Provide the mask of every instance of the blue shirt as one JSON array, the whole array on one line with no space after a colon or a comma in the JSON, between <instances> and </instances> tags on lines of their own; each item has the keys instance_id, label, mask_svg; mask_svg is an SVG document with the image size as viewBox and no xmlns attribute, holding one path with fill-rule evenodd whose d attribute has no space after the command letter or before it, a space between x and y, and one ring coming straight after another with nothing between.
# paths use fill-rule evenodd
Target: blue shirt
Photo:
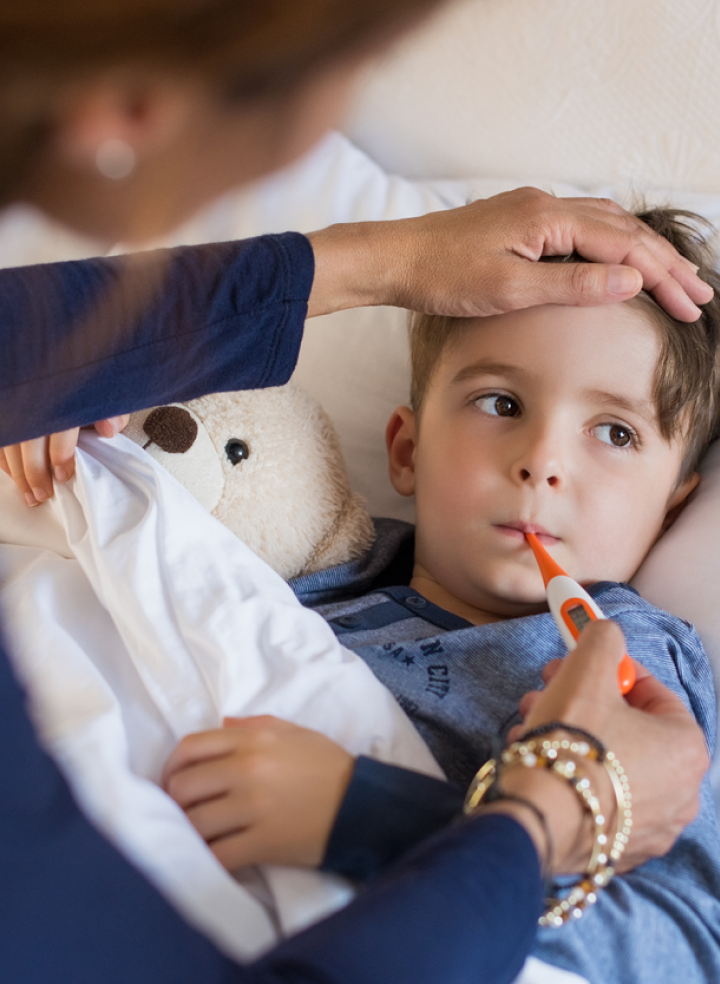
<instances>
[{"instance_id":1,"label":"blue shirt","mask_svg":"<svg viewBox=\"0 0 720 984\"><path fill-rule=\"evenodd\" d=\"M414 542L413 527L396 521L378 520L378 539L365 558L293 581L296 594L323 614L344 644L360 655L393 693L422 734L452 783L463 789L517 719L517 703L525 693L540 686L543 666L567 652L550 613L476 626L435 606L409 587ZM560 929L542 930L533 954L544 960L582 975L595 984L694 984L720 980L720 838L708 778L702 788L700 813L664 858L653 860L628 875L617 877L583 918ZM711 670L695 630L687 623L653 607L628 586L604 582L590 589L602 609L624 629L628 652L682 699L701 725L711 752L715 745L715 697ZM342 849L336 830L334 851Z\"/></svg>"}]
</instances>

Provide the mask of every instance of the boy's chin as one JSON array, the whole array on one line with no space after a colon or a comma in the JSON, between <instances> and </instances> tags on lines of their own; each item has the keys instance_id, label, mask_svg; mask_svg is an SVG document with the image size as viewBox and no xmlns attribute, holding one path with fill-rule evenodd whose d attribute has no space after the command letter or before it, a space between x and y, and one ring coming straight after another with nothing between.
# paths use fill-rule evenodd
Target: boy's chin
<instances>
[{"instance_id":1,"label":"boy's chin","mask_svg":"<svg viewBox=\"0 0 720 984\"><path fill-rule=\"evenodd\" d=\"M543 587L538 588L536 585L523 584L514 585L510 588L504 586L495 592L489 602L488 609L498 617L503 618L521 617L548 611L546 595Z\"/></svg>"},{"instance_id":2,"label":"boy's chin","mask_svg":"<svg viewBox=\"0 0 720 984\"><path fill-rule=\"evenodd\" d=\"M498 600L497 604L493 606L498 617L505 618L515 618L548 612L548 606L544 593L540 598L536 597L505 599Z\"/></svg>"},{"instance_id":3,"label":"boy's chin","mask_svg":"<svg viewBox=\"0 0 720 984\"><path fill-rule=\"evenodd\" d=\"M510 573L508 577L499 579L497 587L497 598L498 604L508 611L530 609L534 611L547 610L547 605L545 589L539 571L532 571L523 570Z\"/></svg>"}]
</instances>

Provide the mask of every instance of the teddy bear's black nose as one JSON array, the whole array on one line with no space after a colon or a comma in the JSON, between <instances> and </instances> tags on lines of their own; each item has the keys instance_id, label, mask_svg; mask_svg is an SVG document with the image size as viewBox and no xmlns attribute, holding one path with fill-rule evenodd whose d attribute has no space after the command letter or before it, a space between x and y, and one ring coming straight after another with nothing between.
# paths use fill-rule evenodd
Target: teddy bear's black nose
<instances>
[{"instance_id":1,"label":"teddy bear's black nose","mask_svg":"<svg viewBox=\"0 0 720 984\"><path fill-rule=\"evenodd\" d=\"M149 414L144 423L143 428L149 439L146 445L153 443L162 450L169 453L183 453L190 449L195 442L198 432L198 425L189 412L181 407L173 406L164 406L155 409Z\"/></svg>"}]
</instances>

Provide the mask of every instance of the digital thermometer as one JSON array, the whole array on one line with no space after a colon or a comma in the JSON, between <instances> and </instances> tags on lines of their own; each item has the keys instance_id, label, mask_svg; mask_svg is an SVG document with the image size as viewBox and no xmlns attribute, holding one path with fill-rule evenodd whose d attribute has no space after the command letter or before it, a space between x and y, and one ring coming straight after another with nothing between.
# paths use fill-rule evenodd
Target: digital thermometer
<instances>
[{"instance_id":1,"label":"digital thermometer","mask_svg":"<svg viewBox=\"0 0 720 984\"><path fill-rule=\"evenodd\" d=\"M574 650L580 632L588 622L606 618L600 608L587 592L575 581L567 575L557 563L547 552L533 533L525 532L525 537L533 552L543 577L548 605L563 639L569 650ZM626 694L632 689L636 678L635 666L629 656L625 654L618 668L618 681L621 693Z\"/></svg>"}]
</instances>

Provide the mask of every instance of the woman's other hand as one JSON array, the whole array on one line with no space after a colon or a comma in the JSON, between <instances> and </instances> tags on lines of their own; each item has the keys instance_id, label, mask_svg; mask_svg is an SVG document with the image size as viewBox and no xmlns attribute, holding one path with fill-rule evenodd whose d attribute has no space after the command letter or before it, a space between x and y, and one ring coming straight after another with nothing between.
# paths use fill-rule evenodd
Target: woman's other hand
<instances>
[{"instance_id":1,"label":"woman's other hand","mask_svg":"<svg viewBox=\"0 0 720 984\"><path fill-rule=\"evenodd\" d=\"M317 867L321 863L335 818L354 768L354 757L330 739L316 732L267 715L247 718L226 718L224 728L190 735L183 739L171 754L163 771L163 786L183 810L219 860L229 870L253 863L271 863Z\"/></svg>"},{"instance_id":2,"label":"woman's other hand","mask_svg":"<svg viewBox=\"0 0 720 984\"><path fill-rule=\"evenodd\" d=\"M0 468L13 479L30 507L38 506L53 494L53 480L62 483L70 479L74 473L75 465L74 456L79 434L79 427L0 449ZM110 438L124 429L129 419L128 414L97 422L94 427L102 437Z\"/></svg>"},{"instance_id":3,"label":"woman's other hand","mask_svg":"<svg viewBox=\"0 0 720 984\"><path fill-rule=\"evenodd\" d=\"M709 302L714 292L664 238L612 201L592 198L559 199L534 188L523 188L471 203L464 207L397 221L337 225L310 235L316 259L316 274L309 305L309 316L357 306L387 304L429 313L468 317L491 315L543 304L594 306L628 299L644 288L679 321L694 321L701 315L697 305ZM535 262L545 255L569 255L576 250L589 263L545 264Z\"/></svg>"},{"instance_id":4,"label":"woman's other hand","mask_svg":"<svg viewBox=\"0 0 720 984\"><path fill-rule=\"evenodd\" d=\"M519 708L525 722L509 735L512 741L525 731L552 721L578 726L594 734L617 756L629 779L632 798L632 833L618 868L622 871L631 869L651 858L665 854L698 811L700 782L709 765L709 757L702 730L680 699L657 680L641 664L636 664L637 682L624 699L617 686L617 666L625 651L621 629L610 620L591 623L582 633L576 649L565 658L549 664L545 671L546 686L543 690L526 695ZM549 815L552 827L554 818L561 832L563 817ZM605 801L613 795L606 788Z\"/></svg>"}]
</instances>

